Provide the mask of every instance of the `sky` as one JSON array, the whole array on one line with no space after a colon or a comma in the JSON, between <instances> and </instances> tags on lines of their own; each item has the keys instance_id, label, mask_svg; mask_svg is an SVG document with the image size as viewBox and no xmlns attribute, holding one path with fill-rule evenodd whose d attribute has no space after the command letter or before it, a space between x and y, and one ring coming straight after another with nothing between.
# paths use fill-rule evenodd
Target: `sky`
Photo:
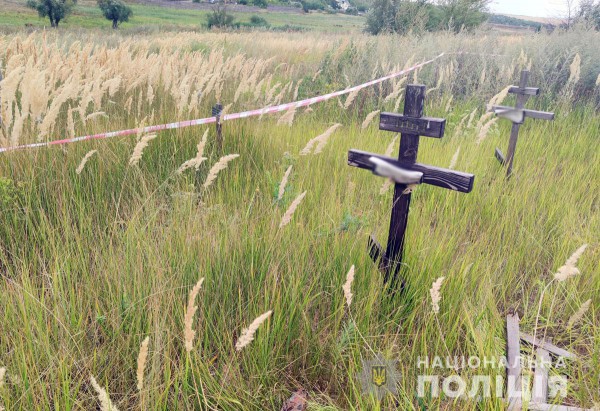
<instances>
[{"instance_id":1,"label":"sky","mask_svg":"<svg viewBox=\"0 0 600 411\"><path fill-rule=\"evenodd\" d=\"M491 0L490 8L493 12L507 14L521 15L537 17L561 17L565 15L567 9L566 4L567 0ZM576 3L577 3L577 0L571 0Z\"/></svg>"}]
</instances>

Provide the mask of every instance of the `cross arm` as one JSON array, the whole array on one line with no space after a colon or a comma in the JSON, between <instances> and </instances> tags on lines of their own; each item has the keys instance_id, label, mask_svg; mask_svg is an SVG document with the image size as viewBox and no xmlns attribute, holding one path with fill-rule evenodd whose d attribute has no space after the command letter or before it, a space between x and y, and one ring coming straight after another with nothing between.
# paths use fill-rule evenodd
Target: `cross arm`
<instances>
[{"instance_id":1,"label":"cross arm","mask_svg":"<svg viewBox=\"0 0 600 411\"><path fill-rule=\"evenodd\" d=\"M530 118L546 120L554 120L554 113L548 112L538 111L534 110L522 109L524 116ZM520 109L515 109L514 107L502 106L492 106L490 110L496 113L503 112L510 113Z\"/></svg>"},{"instance_id":2,"label":"cross arm","mask_svg":"<svg viewBox=\"0 0 600 411\"><path fill-rule=\"evenodd\" d=\"M443 137L445 129L446 120L439 118L423 117L417 118L395 113L381 113L379 129L382 130L409 134L423 136L439 138Z\"/></svg>"},{"instance_id":3,"label":"cross arm","mask_svg":"<svg viewBox=\"0 0 600 411\"><path fill-rule=\"evenodd\" d=\"M522 95L537 96L539 93L539 88L532 87L528 87L522 88L518 86L511 86L508 91L509 93Z\"/></svg>"},{"instance_id":4,"label":"cross arm","mask_svg":"<svg viewBox=\"0 0 600 411\"><path fill-rule=\"evenodd\" d=\"M377 157L370 157L369 160L374 166L373 171L374 174L380 176L390 178L395 182L401 184L421 184L423 181L423 173L417 171L413 171L398 167L383 160Z\"/></svg>"},{"instance_id":5,"label":"cross arm","mask_svg":"<svg viewBox=\"0 0 600 411\"><path fill-rule=\"evenodd\" d=\"M423 183L465 193L469 193L472 189L475 176L471 174L461 172L417 163L408 163L384 156L358 150L350 150L348 154L348 165L373 171L374 165L370 160L371 157L378 158L397 167L413 171L417 171L423 173Z\"/></svg>"}]
</instances>

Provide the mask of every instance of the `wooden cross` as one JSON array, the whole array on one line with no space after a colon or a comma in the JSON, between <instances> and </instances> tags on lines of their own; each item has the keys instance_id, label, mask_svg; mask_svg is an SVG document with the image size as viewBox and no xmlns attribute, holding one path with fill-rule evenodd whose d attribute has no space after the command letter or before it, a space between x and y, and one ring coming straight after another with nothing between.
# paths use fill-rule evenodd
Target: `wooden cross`
<instances>
[{"instance_id":1,"label":"wooden cross","mask_svg":"<svg viewBox=\"0 0 600 411\"><path fill-rule=\"evenodd\" d=\"M395 283L401 264L411 196L409 185L423 183L461 192L468 193L473 188L474 175L418 163L416 163L420 136L440 138L444 135L445 119L423 117L424 98L426 89L424 85L408 85L405 94L404 114L384 113L380 115L380 130L392 131L401 133L399 153L397 159L357 150L350 150L348 156L348 165L370 170L377 175L391 178L395 183L394 195L387 246L384 253L380 244L372 236L369 241L370 256L375 262L379 260L379 267L385 274L386 283L392 276Z\"/></svg>"},{"instance_id":2,"label":"wooden cross","mask_svg":"<svg viewBox=\"0 0 600 411\"><path fill-rule=\"evenodd\" d=\"M539 88L527 87L529 72L528 70L522 70L519 86L511 86L508 92L517 95L516 103L516 107L497 106L493 106L489 109L494 112L497 116L509 119L513 122L510 137L508 149L506 158L503 154L497 147L494 154L500 163L507 166L507 177L511 176L514 157L520 126L523 124L526 117L537 119L550 120L554 120L554 113L530 110L524 108L526 101L532 96L537 96L539 93Z\"/></svg>"}]
</instances>

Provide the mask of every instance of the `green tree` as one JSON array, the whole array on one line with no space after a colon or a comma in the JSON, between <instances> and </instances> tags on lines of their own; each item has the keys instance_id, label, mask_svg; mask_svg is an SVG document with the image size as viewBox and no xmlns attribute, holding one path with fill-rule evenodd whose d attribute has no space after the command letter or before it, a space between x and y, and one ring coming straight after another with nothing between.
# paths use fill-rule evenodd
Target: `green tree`
<instances>
[{"instance_id":1,"label":"green tree","mask_svg":"<svg viewBox=\"0 0 600 411\"><path fill-rule=\"evenodd\" d=\"M427 29L429 23L431 10L435 9L435 6L428 4L426 0L412 1L405 1L398 1L395 17L395 31L400 34L405 34L410 32L417 33L421 33Z\"/></svg>"},{"instance_id":2,"label":"green tree","mask_svg":"<svg viewBox=\"0 0 600 411\"><path fill-rule=\"evenodd\" d=\"M431 4L426 0L419 0L415 1L407 0L376 0L367 17L366 27L366 31L372 34L389 33L394 33L405 34L411 32L419 33L427 30L431 30L437 28L437 24L439 11L437 7ZM433 23L436 27L431 27Z\"/></svg>"},{"instance_id":3,"label":"green tree","mask_svg":"<svg viewBox=\"0 0 600 411\"><path fill-rule=\"evenodd\" d=\"M367 16L365 29L369 33L375 35L379 34L392 33L396 31L395 22L396 6L392 0L375 0Z\"/></svg>"},{"instance_id":4,"label":"green tree","mask_svg":"<svg viewBox=\"0 0 600 411\"><path fill-rule=\"evenodd\" d=\"M75 0L27 0L27 6L37 11L41 18L48 17L52 27L57 28L60 21L70 14L77 1Z\"/></svg>"},{"instance_id":5,"label":"green tree","mask_svg":"<svg viewBox=\"0 0 600 411\"><path fill-rule=\"evenodd\" d=\"M480 25L487 20L487 7L491 0L443 0L440 6L443 12L441 24L446 28L452 29L456 32L459 32L464 29L470 30Z\"/></svg>"},{"instance_id":6,"label":"green tree","mask_svg":"<svg viewBox=\"0 0 600 411\"><path fill-rule=\"evenodd\" d=\"M211 14L206 15L208 29L213 27L222 28L226 27L235 26L234 20L235 18L233 15L228 13L225 5L217 4L213 9Z\"/></svg>"},{"instance_id":7,"label":"green tree","mask_svg":"<svg viewBox=\"0 0 600 411\"><path fill-rule=\"evenodd\" d=\"M268 4L267 0L253 0L253 5L262 8L267 8Z\"/></svg>"},{"instance_id":8,"label":"green tree","mask_svg":"<svg viewBox=\"0 0 600 411\"><path fill-rule=\"evenodd\" d=\"M600 1L590 0L583 0L580 4L579 10L577 14L577 20L582 22L592 27L597 30L600 30Z\"/></svg>"},{"instance_id":9,"label":"green tree","mask_svg":"<svg viewBox=\"0 0 600 411\"><path fill-rule=\"evenodd\" d=\"M98 0L98 5L104 16L108 20L112 21L112 25L113 29L117 29L119 24L122 22L127 22L133 13L131 8L121 0Z\"/></svg>"}]
</instances>

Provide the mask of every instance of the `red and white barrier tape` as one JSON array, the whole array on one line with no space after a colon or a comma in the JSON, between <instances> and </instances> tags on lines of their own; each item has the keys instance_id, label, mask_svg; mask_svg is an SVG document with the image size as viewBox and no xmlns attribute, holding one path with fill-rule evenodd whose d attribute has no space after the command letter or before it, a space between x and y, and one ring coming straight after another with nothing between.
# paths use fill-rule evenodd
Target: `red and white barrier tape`
<instances>
[{"instance_id":1,"label":"red and white barrier tape","mask_svg":"<svg viewBox=\"0 0 600 411\"><path fill-rule=\"evenodd\" d=\"M220 121L225 121L285 111L294 108L309 106L315 103L324 101L362 89L411 72L431 63L442 57L443 53L431 59L403 70L347 89L303 100L249 111L229 114L225 114ZM212 117L178 122L116 131L65 139L0 148L0 153L11 151L43 147L47 146L68 144L87 140L100 139L146 133L170 129L175 129L214 123L216 122L216 117Z\"/></svg>"}]
</instances>

